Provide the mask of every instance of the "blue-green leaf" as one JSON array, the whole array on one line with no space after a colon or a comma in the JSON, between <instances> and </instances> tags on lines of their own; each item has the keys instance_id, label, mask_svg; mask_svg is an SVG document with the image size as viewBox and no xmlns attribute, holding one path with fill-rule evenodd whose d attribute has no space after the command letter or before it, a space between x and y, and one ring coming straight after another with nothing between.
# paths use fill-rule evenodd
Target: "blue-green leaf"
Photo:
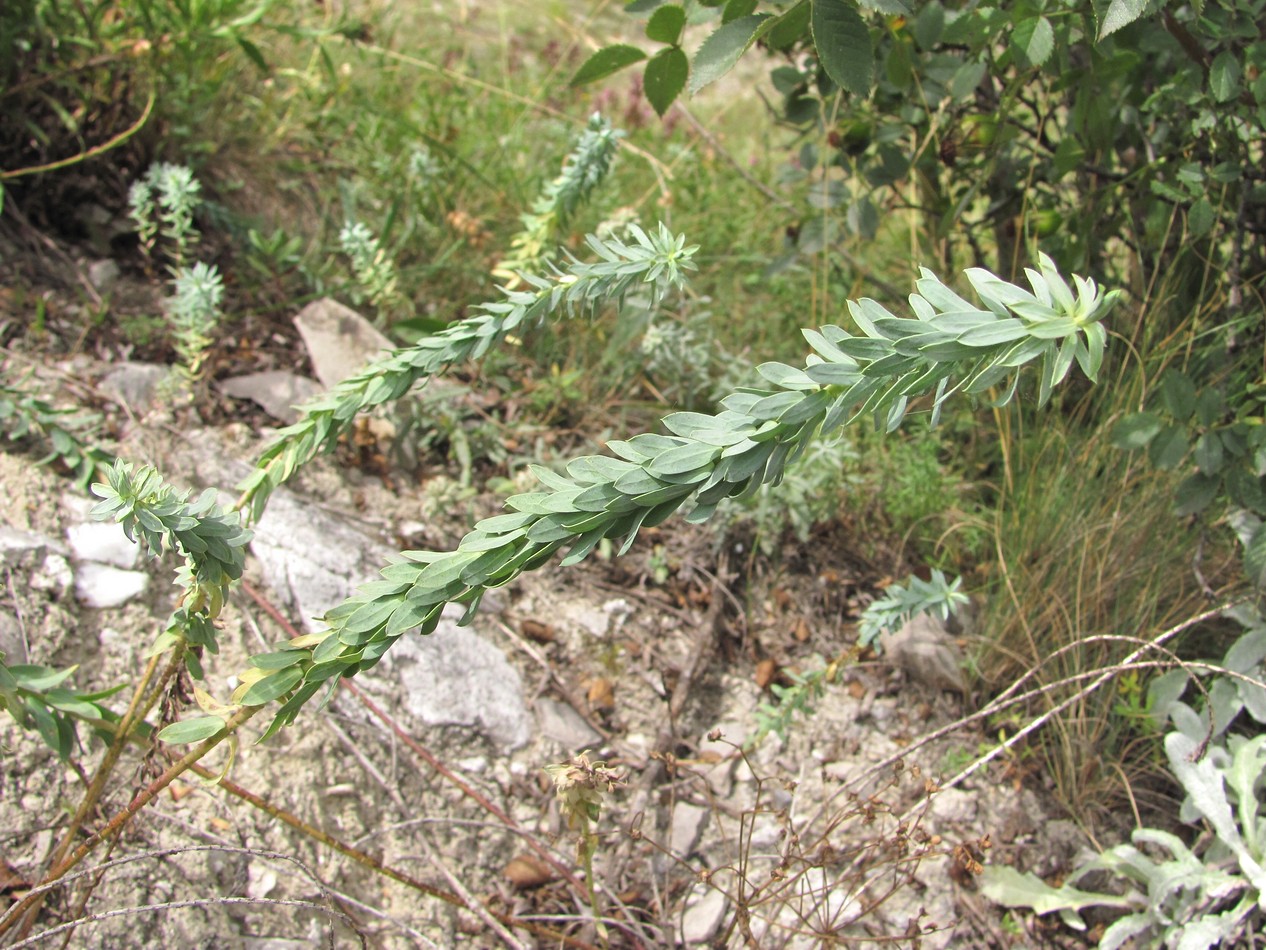
<instances>
[{"instance_id":1,"label":"blue-green leaf","mask_svg":"<svg viewBox=\"0 0 1266 950\"><path fill-rule=\"evenodd\" d=\"M1048 60L1054 49L1054 32L1050 21L1045 17L1040 16L1025 19L1018 23L1012 33L1012 47L1019 52L1027 63L1034 67L1040 67Z\"/></svg>"},{"instance_id":2,"label":"blue-green leaf","mask_svg":"<svg viewBox=\"0 0 1266 950\"><path fill-rule=\"evenodd\" d=\"M1162 429L1148 447L1150 462L1159 468L1169 470L1175 468L1185 456L1189 447L1187 430L1182 425L1171 425Z\"/></svg>"},{"instance_id":3,"label":"blue-green leaf","mask_svg":"<svg viewBox=\"0 0 1266 950\"><path fill-rule=\"evenodd\" d=\"M727 23L755 13L759 0L727 0L722 15L722 24Z\"/></svg>"},{"instance_id":4,"label":"blue-green leaf","mask_svg":"<svg viewBox=\"0 0 1266 950\"><path fill-rule=\"evenodd\" d=\"M1221 484L1221 479L1199 472L1195 472L1179 484L1175 491L1175 513L1181 516L1196 514L1208 507L1215 497Z\"/></svg>"},{"instance_id":5,"label":"blue-green leaf","mask_svg":"<svg viewBox=\"0 0 1266 950\"><path fill-rule=\"evenodd\" d=\"M186 744L199 742L219 734L225 727L225 721L217 716L203 716L169 724L157 734L157 738L161 741L173 744Z\"/></svg>"},{"instance_id":6,"label":"blue-green leaf","mask_svg":"<svg viewBox=\"0 0 1266 950\"><path fill-rule=\"evenodd\" d=\"M268 675L252 684L241 698L242 704L247 706L262 705L278 698L285 694L303 679L303 670L298 667L290 667Z\"/></svg>"},{"instance_id":7,"label":"blue-green leaf","mask_svg":"<svg viewBox=\"0 0 1266 950\"><path fill-rule=\"evenodd\" d=\"M1238 59L1229 51L1223 51L1212 62L1209 72L1209 90L1217 102L1227 102L1236 97L1240 91L1241 69Z\"/></svg>"},{"instance_id":8,"label":"blue-green leaf","mask_svg":"<svg viewBox=\"0 0 1266 950\"><path fill-rule=\"evenodd\" d=\"M647 472L658 477L678 475L692 472L711 463L720 456L722 450L718 447L696 443L690 443L668 450L647 464Z\"/></svg>"},{"instance_id":9,"label":"blue-green leaf","mask_svg":"<svg viewBox=\"0 0 1266 950\"><path fill-rule=\"evenodd\" d=\"M1125 417L1115 424L1111 433L1111 439L1115 447L1126 450L1136 450L1146 447L1161 430L1162 423L1159 417L1150 412L1141 412Z\"/></svg>"},{"instance_id":10,"label":"blue-green leaf","mask_svg":"<svg viewBox=\"0 0 1266 950\"><path fill-rule=\"evenodd\" d=\"M1160 383L1160 396L1165 408L1176 421L1184 422L1190 419L1196 409L1197 392L1193 383L1187 375L1179 370L1171 369L1166 372Z\"/></svg>"}]
</instances>

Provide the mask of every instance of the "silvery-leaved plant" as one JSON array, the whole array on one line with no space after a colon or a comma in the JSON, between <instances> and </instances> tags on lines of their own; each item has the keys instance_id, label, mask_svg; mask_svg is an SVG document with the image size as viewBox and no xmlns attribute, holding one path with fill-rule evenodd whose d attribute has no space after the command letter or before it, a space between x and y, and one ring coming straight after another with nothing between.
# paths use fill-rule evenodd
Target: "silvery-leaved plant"
<instances>
[{"instance_id":1,"label":"silvery-leaved plant","mask_svg":"<svg viewBox=\"0 0 1266 950\"><path fill-rule=\"evenodd\" d=\"M129 211L138 232L142 246L148 254L153 250L159 233L172 244L172 256L177 268L185 263L190 246L198 238L193 223L193 215L201 201L201 186L188 166L162 162L150 166L145 175L133 183L129 191Z\"/></svg>"},{"instance_id":2,"label":"silvery-leaved plant","mask_svg":"<svg viewBox=\"0 0 1266 950\"><path fill-rule=\"evenodd\" d=\"M217 266L197 261L192 267L178 267L173 278L173 295L167 302L168 317L171 328L173 344L181 363L182 370L192 379L200 377L207 352L213 341L213 334L222 317L220 307L224 291L223 282Z\"/></svg>"},{"instance_id":3,"label":"silvery-leaved plant","mask_svg":"<svg viewBox=\"0 0 1266 950\"><path fill-rule=\"evenodd\" d=\"M903 583L892 583L884 590L884 596L871 603L863 613L859 623L859 646L868 646L882 633L898 629L916 616L923 614L933 614L946 621L962 606L969 602L968 596L961 591L962 577L949 582L942 571L933 569L927 581L913 575Z\"/></svg>"},{"instance_id":4,"label":"silvery-leaved plant","mask_svg":"<svg viewBox=\"0 0 1266 950\"><path fill-rule=\"evenodd\" d=\"M523 272L534 273L556 258L555 250L562 228L608 174L623 131L616 129L600 114L594 113L566 160L559 175L547 184L529 211L521 216L522 230L512 238L510 255L496 265L492 273L499 279L515 283Z\"/></svg>"},{"instance_id":5,"label":"silvery-leaved plant","mask_svg":"<svg viewBox=\"0 0 1266 950\"><path fill-rule=\"evenodd\" d=\"M1028 907L1040 914L1056 912L1075 930L1087 929L1080 912L1097 905L1126 912L1105 929L1098 946L1110 950L1126 946L1155 946L1191 950L1235 945L1236 941L1259 931L1266 918L1266 734L1261 729L1266 722L1266 627L1257 611L1240 607L1234 614L1249 627L1218 663L1190 663L1158 677L1150 686L1147 703L1156 722L1174 727L1163 739L1170 770L1186 795L1178 816L1187 823L1201 823L1208 832L1191 845L1172 833L1150 828L1137 828L1128 844L1118 845L1082 865L1057 888L1030 874L999 866L987 868L980 887L991 900L1009 907ZM1117 886L1109 892L1083 891L1076 886L1095 872L1107 872ZM1199 693L1200 712L1180 699L1195 676L1207 681ZM1233 724L1244 730L1243 711L1251 721L1247 735L1232 731Z\"/></svg>"},{"instance_id":6,"label":"silvery-leaved plant","mask_svg":"<svg viewBox=\"0 0 1266 950\"><path fill-rule=\"evenodd\" d=\"M245 561L245 546L253 535L240 525L238 512L219 507L214 489L207 489L194 503L187 502L188 493L168 485L151 465L135 469L127 461L119 460L104 469L105 482L91 485L92 491L103 500L92 509L93 518L118 520L129 539L139 542L153 558L172 550L185 560L176 577L185 591L152 651L157 653L181 642L217 652L215 622L226 601L231 584L241 577ZM190 657L196 670L196 657Z\"/></svg>"},{"instance_id":7,"label":"silvery-leaved plant","mask_svg":"<svg viewBox=\"0 0 1266 950\"><path fill-rule=\"evenodd\" d=\"M1266 908L1266 872L1263 867L1266 821L1262 809L1262 778L1266 765L1266 734L1253 737L1233 736L1208 748L1178 731L1166 736L1165 746L1171 770L1186 791L1192 811L1214 833L1209 843L1193 848L1172 833L1150 828L1136 829L1130 843L1119 845L1083 864L1056 889L1034 875L1003 866L987 867L979 885L986 897L1007 907L1028 907L1040 914L1058 912L1068 926L1083 932L1087 926L1080 913L1094 906L1126 911L1104 931L1097 944L1103 950L1117 950L1128 945L1196 950L1233 945L1236 940L1259 931ZM1107 872L1123 893L1080 890L1076 885L1095 872Z\"/></svg>"},{"instance_id":8,"label":"silvery-leaved plant","mask_svg":"<svg viewBox=\"0 0 1266 950\"><path fill-rule=\"evenodd\" d=\"M925 269L909 302L912 315L898 317L871 299L848 303L856 332L835 325L803 331L812 351L801 368L769 362L757 368L771 388L743 388L723 399L721 412L677 412L664 419L665 433L647 433L607 443L611 454L574 458L562 474L534 466L542 489L509 497L506 512L478 523L453 552L409 551L395 557L376 580L324 616L326 627L253 658L233 701L250 707L281 700L270 732L289 722L317 691L372 665L406 632L433 632L447 603L460 604L469 623L485 593L562 555L561 565L577 564L605 539L616 540L624 554L643 527L655 525L681 510L689 522L707 521L721 501L779 483L786 468L814 441L863 416L894 429L915 400L923 399L934 416L953 393L984 394L1000 386L997 405L1015 397L1021 368L1034 363L1038 372L1038 398L1043 404L1076 362L1093 381L1102 363L1106 333L1101 323L1117 293L1102 294L1092 281L1074 277L1074 292L1044 255L1037 270L1027 271L1031 292L977 268L967 276L985 306L972 305ZM527 319L625 293L635 282L675 282L688 259L683 240L662 229L653 237L635 230L636 246L588 239L600 262L574 266L553 280L533 279L534 293L512 292L477 316L381 361L334 390L288 430L246 486L244 501L257 500L363 409L398 397L419 379L457 358L480 355L495 339Z\"/></svg>"},{"instance_id":9,"label":"silvery-leaved plant","mask_svg":"<svg viewBox=\"0 0 1266 950\"><path fill-rule=\"evenodd\" d=\"M153 253L160 234L170 245L171 262L168 267L172 280L173 295L165 302L173 347L179 360L177 374L185 383L198 379L221 318L220 306L225 288L217 266L203 262L188 263L189 250L198 238L192 217L201 201L201 186L188 166L163 162L152 165L143 176L132 184L129 193L129 210L143 248L147 254Z\"/></svg>"},{"instance_id":10,"label":"silvery-leaved plant","mask_svg":"<svg viewBox=\"0 0 1266 950\"><path fill-rule=\"evenodd\" d=\"M389 308L399 297L397 272L395 264L372 231L361 222L352 221L345 224L339 234L339 242L344 253L351 259L353 275L360 291L371 304L380 310Z\"/></svg>"}]
</instances>

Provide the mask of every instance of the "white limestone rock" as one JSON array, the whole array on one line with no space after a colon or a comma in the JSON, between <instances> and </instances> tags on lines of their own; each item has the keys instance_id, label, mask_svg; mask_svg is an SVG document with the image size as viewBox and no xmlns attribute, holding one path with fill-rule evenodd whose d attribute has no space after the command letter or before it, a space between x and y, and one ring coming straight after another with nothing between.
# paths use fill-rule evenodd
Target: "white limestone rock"
<instances>
[{"instance_id":1,"label":"white limestone rock","mask_svg":"<svg viewBox=\"0 0 1266 950\"><path fill-rule=\"evenodd\" d=\"M74 559L80 562L93 562L114 566L125 570L134 568L140 555L140 546L126 535L121 525L115 522L93 521L70 526L65 533Z\"/></svg>"},{"instance_id":2,"label":"white limestone rock","mask_svg":"<svg viewBox=\"0 0 1266 950\"><path fill-rule=\"evenodd\" d=\"M80 566L75 579L76 598L87 607L101 609L121 606L143 593L148 586L149 578L145 572L126 570L93 562L85 562Z\"/></svg>"}]
</instances>

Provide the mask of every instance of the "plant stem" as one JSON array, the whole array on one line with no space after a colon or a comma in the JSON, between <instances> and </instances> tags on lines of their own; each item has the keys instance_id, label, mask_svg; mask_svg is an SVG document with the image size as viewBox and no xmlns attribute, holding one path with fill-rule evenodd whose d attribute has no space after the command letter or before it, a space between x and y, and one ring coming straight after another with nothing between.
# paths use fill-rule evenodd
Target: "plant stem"
<instances>
[{"instance_id":1,"label":"plant stem","mask_svg":"<svg viewBox=\"0 0 1266 950\"><path fill-rule=\"evenodd\" d=\"M171 766L161 775L142 790L127 807L113 816L101 830L91 836L72 853L50 869L40 884L44 885L56 881L80 863L102 843L120 833L130 820L174 780L197 763L212 749L234 733L242 725L255 715L263 707L256 706L243 708L227 722L225 731L205 740ZM22 899L0 919L0 937L9 931L18 920L26 916L42 899L42 893Z\"/></svg>"},{"instance_id":2,"label":"plant stem","mask_svg":"<svg viewBox=\"0 0 1266 950\"><path fill-rule=\"evenodd\" d=\"M465 910L471 909L465 900L453 893L436 888L384 863L378 859L311 824L227 778L220 778L218 784L226 791L307 836L345 855L367 869L397 882L428 896ZM505 926L525 929L541 937L581 950L597 950L592 945L584 941L558 932L531 921L526 921L483 907L483 911ZM216 773L198 764L192 764L189 769L207 779L216 779Z\"/></svg>"},{"instance_id":3,"label":"plant stem","mask_svg":"<svg viewBox=\"0 0 1266 950\"><path fill-rule=\"evenodd\" d=\"M135 723L144 719L165 688L178 665L183 661L185 645L183 641L175 650L156 687L146 698L145 693L160 660L160 654L151 658L134 690L129 706L115 728L114 736L61 840L49 860L50 869L58 867L64 859L85 821L97 805L127 743ZM21 936L27 937L44 902L40 897L31 907L26 916ZM82 899L85 904L91 891L90 887Z\"/></svg>"},{"instance_id":4,"label":"plant stem","mask_svg":"<svg viewBox=\"0 0 1266 950\"><path fill-rule=\"evenodd\" d=\"M598 839L597 835L584 831L582 835L580 848L590 908L591 912L598 934L605 944L609 942L609 934L598 908L596 889L594 882L593 865L593 856L597 849Z\"/></svg>"},{"instance_id":5,"label":"plant stem","mask_svg":"<svg viewBox=\"0 0 1266 950\"><path fill-rule=\"evenodd\" d=\"M585 889L580 880L559 860L529 835L503 810L455 774L349 680L343 680L339 687L349 692L419 758L509 828L520 834L530 847L547 863L579 891ZM281 612L252 585L244 581L241 588L290 636L295 638L300 633Z\"/></svg>"}]
</instances>

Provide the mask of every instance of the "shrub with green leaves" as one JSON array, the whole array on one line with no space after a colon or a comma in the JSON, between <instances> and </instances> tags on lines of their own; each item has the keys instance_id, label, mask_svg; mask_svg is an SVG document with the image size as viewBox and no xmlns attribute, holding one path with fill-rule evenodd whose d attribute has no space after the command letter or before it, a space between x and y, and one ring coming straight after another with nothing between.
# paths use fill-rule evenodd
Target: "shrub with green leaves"
<instances>
[{"instance_id":1,"label":"shrub with green leaves","mask_svg":"<svg viewBox=\"0 0 1266 950\"><path fill-rule=\"evenodd\" d=\"M354 295L358 301L366 300L381 312L389 311L399 300L398 278L395 265L378 239L367 226L357 220L345 224L339 233L339 242L343 253L350 258L355 282Z\"/></svg>"},{"instance_id":2,"label":"shrub with green leaves","mask_svg":"<svg viewBox=\"0 0 1266 950\"><path fill-rule=\"evenodd\" d=\"M1202 515L1216 521L1229 519L1243 534L1245 572L1259 587L1266 576L1266 532L1261 526L1266 510L1266 491L1261 480L1266 470L1266 433L1257 383L1247 387L1232 399L1224 386L1198 388L1188 374L1173 368L1163 374L1146 409L1120 419L1113 429L1113 442L1126 451L1146 450L1148 462L1160 469L1188 472L1175 491L1174 510L1178 516Z\"/></svg>"},{"instance_id":3,"label":"shrub with green leaves","mask_svg":"<svg viewBox=\"0 0 1266 950\"><path fill-rule=\"evenodd\" d=\"M858 457L855 449L844 439L814 441L806 450L800 462L787 470L781 482L764 484L753 494L743 499L731 501L718 508L717 518L724 534L737 524L750 523L755 531L755 547L767 556L772 556L788 530L801 543L808 543L813 527L836 516L845 497L859 482L849 469Z\"/></svg>"},{"instance_id":4,"label":"shrub with green leaves","mask_svg":"<svg viewBox=\"0 0 1266 950\"><path fill-rule=\"evenodd\" d=\"M173 343L183 373L192 379L198 379L202 374L203 364L214 339L213 335L222 318L221 306L224 290L222 279L216 266L199 261L191 267L179 267L173 277L173 295L166 304Z\"/></svg>"},{"instance_id":5,"label":"shrub with green leaves","mask_svg":"<svg viewBox=\"0 0 1266 950\"><path fill-rule=\"evenodd\" d=\"M928 581L912 575L905 583L892 583L885 589L884 596L871 603L863 613L859 625L858 646L868 646L886 631L894 631L920 614L931 614L947 620L971 599L961 591L962 577L949 582L941 570L933 570Z\"/></svg>"},{"instance_id":6,"label":"shrub with green leaves","mask_svg":"<svg viewBox=\"0 0 1266 950\"><path fill-rule=\"evenodd\" d=\"M587 244L598 259L590 264L573 259L559 275L528 277L529 290L503 290L504 299L474 308L476 313L413 345L396 351L339 384L326 395L302 407L303 418L280 432L277 439L262 455L254 472L238 487L243 493L239 503L258 518L272 490L287 480L299 466L332 447L359 413L392 401L453 363L483 356L492 345L525 326L558 315L573 316L589 312L608 301L619 301L636 286L641 286L656 300L683 281L686 272L695 268L691 259L695 250L662 226L649 234L636 227L630 232L634 242L590 236Z\"/></svg>"},{"instance_id":7,"label":"shrub with green leaves","mask_svg":"<svg viewBox=\"0 0 1266 950\"><path fill-rule=\"evenodd\" d=\"M189 255L199 236L192 218L201 202L201 186L188 166L165 163L153 164L144 175L133 183L129 192L129 210L145 253L152 256L159 248L158 239L162 238L171 257L169 267L173 293L166 305L170 336L179 361L177 372L186 384L200 379L204 362L222 318L223 281L217 266L200 261L189 264Z\"/></svg>"}]
</instances>

